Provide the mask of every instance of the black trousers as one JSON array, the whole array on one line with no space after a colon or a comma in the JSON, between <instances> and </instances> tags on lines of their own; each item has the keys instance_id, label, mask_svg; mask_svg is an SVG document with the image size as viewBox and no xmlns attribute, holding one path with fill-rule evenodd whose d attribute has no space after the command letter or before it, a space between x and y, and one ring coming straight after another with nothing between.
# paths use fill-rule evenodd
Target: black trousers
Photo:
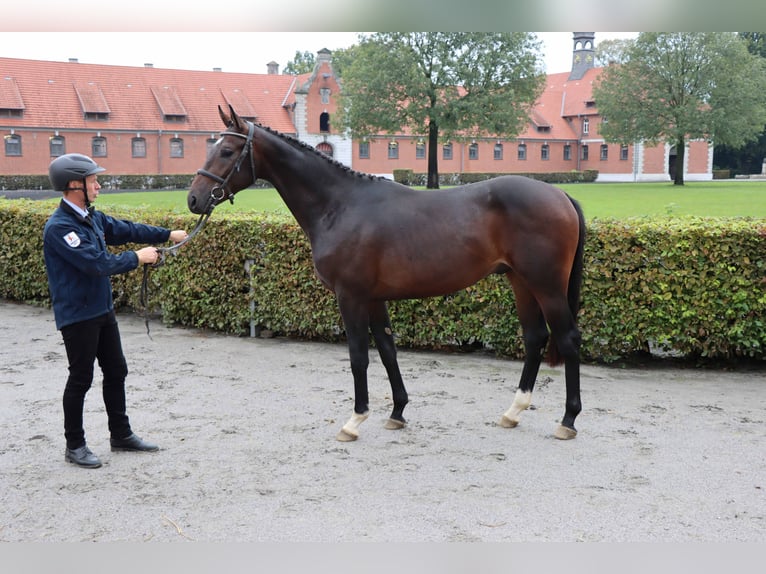
<instances>
[{"instance_id":1,"label":"black trousers","mask_svg":"<svg viewBox=\"0 0 766 574\"><path fill-rule=\"evenodd\" d=\"M70 325L61 329L69 365L69 374L63 396L64 426L67 448L74 449L86 444L83 423L83 412L85 396L91 386L94 373L94 364L97 359L103 375L103 399L108 419L108 425L111 437L123 438L132 433L126 410L125 381L128 371L122 348L118 324L113 311L102 316Z\"/></svg>"}]
</instances>

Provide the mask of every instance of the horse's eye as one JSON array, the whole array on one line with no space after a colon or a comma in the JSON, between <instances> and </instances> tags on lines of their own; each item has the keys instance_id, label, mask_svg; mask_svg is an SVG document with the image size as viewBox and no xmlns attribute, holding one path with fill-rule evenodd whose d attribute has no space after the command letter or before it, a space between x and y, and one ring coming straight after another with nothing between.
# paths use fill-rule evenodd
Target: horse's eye
<instances>
[{"instance_id":1,"label":"horse's eye","mask_svg":"<svg viewBox=\"0 0 766 574\"><path fill-rule=\"evenodd\" d=\"M229 158L233 156L234 155L234 151L232 149L228 148L222 148L221 153L222 154L220 154L222 158Z\"/></svg>"}]
</instances>

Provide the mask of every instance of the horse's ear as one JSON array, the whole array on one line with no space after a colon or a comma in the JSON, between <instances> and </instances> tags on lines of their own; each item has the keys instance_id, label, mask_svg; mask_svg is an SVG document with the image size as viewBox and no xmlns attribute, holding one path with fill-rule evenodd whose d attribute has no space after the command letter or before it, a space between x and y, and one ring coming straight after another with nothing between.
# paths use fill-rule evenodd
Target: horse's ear
<instances>
[{"instance_id":1,"label":"horse's ear","mask_svg":"<svg viewBox=\"0 0 766 574\"><path fill-rule=\"evenodd\" d=\"M231 115L231 122L239 128L243 127L242 126L242 122L240 117L239 117L231 104L229 104L229 108Z\"/></svg>"},{"instance_id":2,"label":"horse's ear","mask_svg":"<svg viewBox=\"0 0 766 574\"><path fill-rule=\"evenodd\" d=\"M218 106L219 114L225 126L229 126L232 120L232 118L226 115L221 106L219 104Z\"/></svg>"}]
</instances>

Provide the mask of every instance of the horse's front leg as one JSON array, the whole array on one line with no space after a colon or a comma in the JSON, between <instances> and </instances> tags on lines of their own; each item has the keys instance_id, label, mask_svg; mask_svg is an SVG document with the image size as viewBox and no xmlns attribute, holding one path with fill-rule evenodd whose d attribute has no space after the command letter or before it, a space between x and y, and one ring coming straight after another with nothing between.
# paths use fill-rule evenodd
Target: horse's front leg
<instances>
[{"instance_id":1,"label":"horse's front leg","mask_svg":"<svg viewBox=\"0 0 766 574\"><path fill-rule=\"evenodd\" d=\"M403 411L408 402L408 395L398 365L396 348L386 303L382 301L375 301L370 304L369 312L370 326L377 348L391 385L393 402L394 404L392 413L385 425L385 429L394 430L402 429L407 423L403 415Z\"/></svg>"},{"instance_id":2,"label":"horse's front leg","mask_svg":"<svg viewBox=\"0 0 766 574\"><path fill-rule=\"evenodd\" d=\"M359 426L367 419L369 412L368 404L369 400L367 373L369 361L369 345L368 340L369 316L366 302L349 296L345 296L338 294L338 301L340 312L344 323L348 344L351 368L354 382L354 412L349 420L342 428L336 437L338 441L346 442L358 440L359 435Z\"/></svg>"}]
</instances>

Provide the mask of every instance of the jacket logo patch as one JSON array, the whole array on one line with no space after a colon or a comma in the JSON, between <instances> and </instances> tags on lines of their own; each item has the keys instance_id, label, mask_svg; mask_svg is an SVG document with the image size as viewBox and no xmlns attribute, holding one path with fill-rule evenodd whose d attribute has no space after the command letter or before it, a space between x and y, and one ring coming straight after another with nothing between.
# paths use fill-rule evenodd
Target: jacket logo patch
<instances>
[{"instance_id":1,"label":"jacket logo patch","mask_svg":"<svg viewBox=\"0 0 766 574\"><path fill-rule=\"evenodd\" d=\"M81 241L78 235L73 231L72 231L64 236L64 239L70 247L76 248L80 245Z\"/></svg>"}]
</instances>

